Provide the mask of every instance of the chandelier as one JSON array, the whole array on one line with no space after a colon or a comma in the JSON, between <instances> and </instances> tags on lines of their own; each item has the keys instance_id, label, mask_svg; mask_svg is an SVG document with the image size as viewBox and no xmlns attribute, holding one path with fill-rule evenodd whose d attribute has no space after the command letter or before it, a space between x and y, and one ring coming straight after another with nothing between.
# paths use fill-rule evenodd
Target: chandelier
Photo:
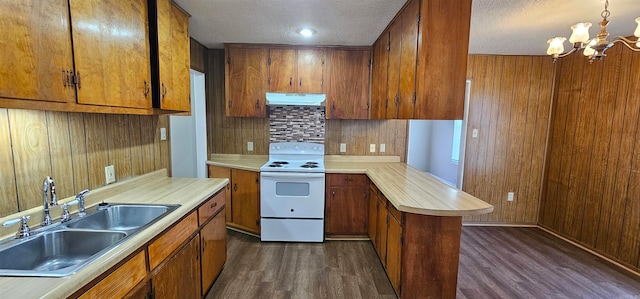
<instances>
[{"instance_id":1,"label":"chandelier","mask_svg":"<svg viewBox=\"0 0 640 299\"><path fill-rule=\"evenodd\" d=\"M570 27L573 31L568 41L573 44L573 48L564 54L564 45L565 37L556 37L548 40L549 47L546 53L552 56L554 62L558 59L569 55L575 52L582 50L584 55L592 62L595 60L601 60L606 56L605 51L610 48L616 43L621 43L633 51L640 51L640 16L634 20L638 24L634 34L636 41L631 40L621 36L617 36L611 39L611 41L607 40L608 35L607 26L609 22L610 11L608 10L609 2L610 1L606 0L604 8L601 14L603 20L599 23L601 28L600 31L595 38L590 39L589 34L589 28L593 25L590 23L578 23Z\"/></svg>"}]
</instances>

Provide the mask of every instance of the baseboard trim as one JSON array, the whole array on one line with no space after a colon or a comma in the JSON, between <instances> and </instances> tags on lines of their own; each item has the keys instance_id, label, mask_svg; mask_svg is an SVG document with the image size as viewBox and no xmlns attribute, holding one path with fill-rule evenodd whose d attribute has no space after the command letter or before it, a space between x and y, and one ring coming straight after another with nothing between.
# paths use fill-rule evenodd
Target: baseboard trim
<instances>
[{"instance_id":1,"label":"baseboard trim","mask_svg":"<svg viewBox=\"0 0 640 299\"><path fill-rule=\"evenodd\" d=\"M534 228L539 226L532 224L527 224L507 223L493 223L473 222L468 222L461 224L464 226L468 226L472 227L474 226L481 227L479 226L496 227L530 227Z\"/></svg>"},{"instance_id":2,"label":"baseboard trim","mask_svg":"<svg viewBox=\"0 0 640 299\"><path fill-rule=\"evenodd\" d=\"M552 235L584 250L624 270L635 276L640 277L640 273L633 269L615 260L601 254L592 249L570 239L550 230L550 229L543 227L538 225L537 227L542 230Z\"/></svg>"},{"instance_id":3,"label":"baseboard trim","mask_svg":"<svg viewBox=\"0 0 640 299\"><path fill-rule=\"evenodd\" d=\"M256 234L248 232L244 230L227 225L227 229L231 230L247 235L252 236L258 238L260 238L260 236Z\"/></svg>"}]
</instances>

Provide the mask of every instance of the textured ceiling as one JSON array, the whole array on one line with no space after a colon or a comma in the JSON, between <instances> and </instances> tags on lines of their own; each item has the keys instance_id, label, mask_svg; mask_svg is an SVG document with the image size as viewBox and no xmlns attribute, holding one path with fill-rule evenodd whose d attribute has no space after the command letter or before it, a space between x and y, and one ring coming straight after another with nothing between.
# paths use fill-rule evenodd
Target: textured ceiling
<instances>
[{"instance_id":1,"label":"textured ceiling","mask_svg":"<svg viewBox=\"0 0 640 299\"><path fill-rule=\"evenodd\" d=\"M324 45L371 45L407 0L173 0L191 14L191 36L209 48L222 48L224 43L258 43ZM590 31L592 38L598 32L604 0L473 0L469 53L496 54L519 54L546 55L547 39L557 36L569 37L571 25L581 21L594 23ZM632 35L636 25L635 18L640 16L640 0L610 0L610 20L609 31L611 35ZM308 25L318 32L313 38L307 39L297 35L296 30ZM447 15L442 15L442 21L447 23Z\"/></svg>"}]
</instances>

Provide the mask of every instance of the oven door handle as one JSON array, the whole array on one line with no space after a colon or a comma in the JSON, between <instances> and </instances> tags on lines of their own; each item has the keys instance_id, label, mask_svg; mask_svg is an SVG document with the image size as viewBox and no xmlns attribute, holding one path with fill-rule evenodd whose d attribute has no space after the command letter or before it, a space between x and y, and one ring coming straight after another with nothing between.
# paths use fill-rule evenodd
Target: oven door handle
<instances>
[{"instance_id":1,"label":"oven door handle","mask_svg":"<svg viewBox=\"0 0 640 299\"><path fill-rule=\"evenodd\" d=\"M290 172L261 172L260 175L264 178L288 179L311 178L325 178L325 173L312 173Z\"/></svg>"}]
</instances>

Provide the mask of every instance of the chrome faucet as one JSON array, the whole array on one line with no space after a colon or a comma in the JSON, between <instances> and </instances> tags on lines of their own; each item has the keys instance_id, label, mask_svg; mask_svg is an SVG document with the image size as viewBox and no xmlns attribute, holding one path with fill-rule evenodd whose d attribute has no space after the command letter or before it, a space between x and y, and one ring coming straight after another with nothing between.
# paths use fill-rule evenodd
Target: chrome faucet
<instances>
[{"instance_id":1,"label":"chrome faucet","mask_svg":"<svg viewBox=\"0 0 640 299\"><path fill-rule=\"evenodd\" d=\"M54 206L58 206L57 199L55 188L54 181L51 177L47 176L43 183L43 192L44 196L43 205L43 218L41 226L47 226L52 224L52 221L49 210L49 205Z\"/></svg>"},{"instance_id":2,"label":"chrome faucet","mask_svg":"<svg viewBox=\"0 0 640 299\"><path fill-rule=\"evenodd\" d=\"M79 212L77 216L82 217L86 215L85 206L85 195L89 193L90 192L89 189L85 189L85 190L79 192L76 196L74 201L77 201L78 203L78 208Z\"/></svg>"}]
</instances>

